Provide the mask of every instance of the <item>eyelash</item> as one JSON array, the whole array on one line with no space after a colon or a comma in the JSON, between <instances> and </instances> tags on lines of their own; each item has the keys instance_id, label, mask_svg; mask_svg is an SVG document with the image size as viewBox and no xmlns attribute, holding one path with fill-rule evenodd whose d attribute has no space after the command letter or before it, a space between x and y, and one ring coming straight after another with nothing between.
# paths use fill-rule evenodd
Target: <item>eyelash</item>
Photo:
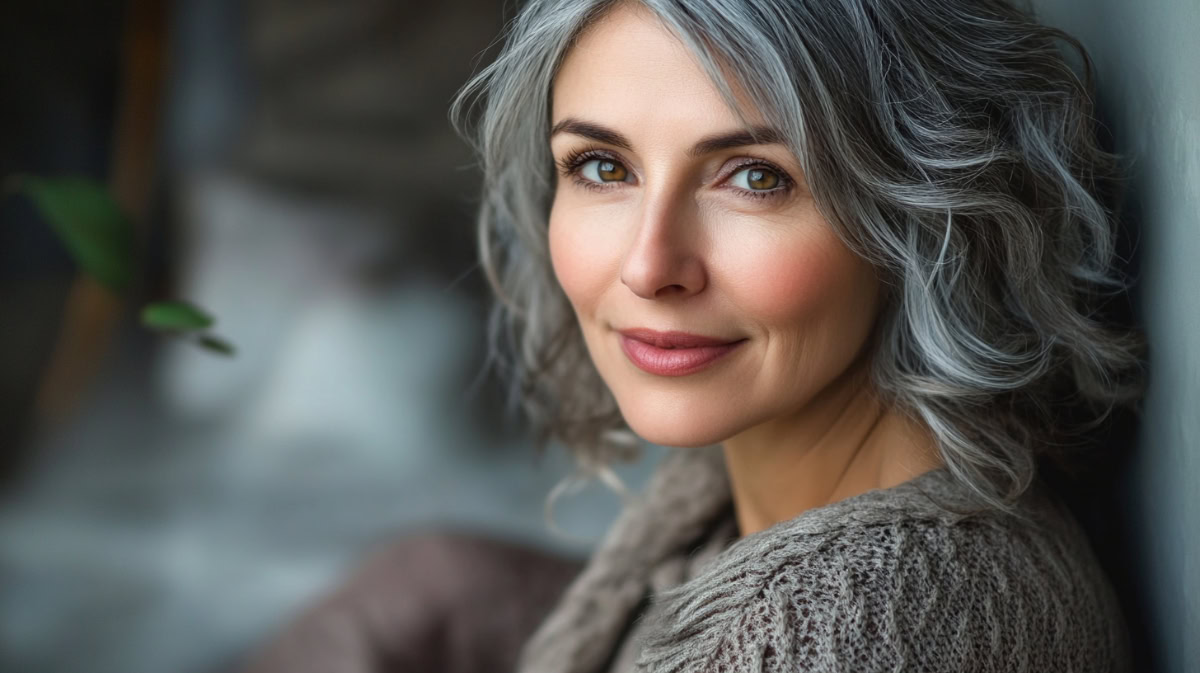
<instances>
[{"instance_id":1,"label":"eyelash","mask_svg":"<svg viewBox=\"0 0 1200 673\"><path fill-rule=\"evenodd\" d=\"M561 160L556 162L563 175L570 178L577 184L595 191L606 191L613 188L604 183L599 183L583 178L579 173L580 168L589 161L595 159L606 159L625 165L610 152L593 148L584 148L571 151ZM736 167L728 176L732 176L747 168L762 167L774 172L779 178L781 185L771 190L753 191L737 187L731 189L750 198L761 200L780 198L792 191L794 180L784 171L770 162L764 160L747 158L745 162ZM614 185L620 183L609 183Z\"/></svg>"}]
</instances>

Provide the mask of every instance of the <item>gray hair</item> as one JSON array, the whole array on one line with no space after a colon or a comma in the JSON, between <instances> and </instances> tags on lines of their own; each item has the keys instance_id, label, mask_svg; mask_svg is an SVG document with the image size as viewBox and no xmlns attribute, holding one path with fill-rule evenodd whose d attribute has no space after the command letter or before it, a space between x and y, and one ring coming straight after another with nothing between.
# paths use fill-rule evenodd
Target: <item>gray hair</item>
<instances>
[{"instance_id":1,"label":"gray hair","mask_svg":"<svg viewBox=\"0 0 1200 673\"><path fill-rule=\"evenodd\" d=\"M1073 437L1099 426L1118 405L1136 406L1143 393L1143 335L1105 325L1096 314L1102 300L1128 290L1128 281L1115 267L1116 210L1109 196L1121 194L1120 158L1099 146L1093 114L1092 62L1078 40L1002 0L639 0L690 49L732 109L746 122L730 83L738 82L762 116L785 135L822 214L852 250L877 267L888 294L872 343L871 381L894 408L928 425L949 471L991 507L1008 511L1036 477L1037 457L1068 455ZM499 299L489 329L496 359L542 440L559 440L571 449L582 467L612 483L609 463L641 455L613 399L590 360L574 315L552 272L546 234L555 182L548 140L551 83L579 32L621 0L529 0L511 24L501 54L461 89L450 111L457 128L475 142L485 179L477 230L483 267ZM1082 57L1082 81L1055 45L1057 37ZM1082 422L1066 424L1062 408L1086 408ZM475 102L483 104L473 135L465 130Z\"/></svg>"}]
</instances>

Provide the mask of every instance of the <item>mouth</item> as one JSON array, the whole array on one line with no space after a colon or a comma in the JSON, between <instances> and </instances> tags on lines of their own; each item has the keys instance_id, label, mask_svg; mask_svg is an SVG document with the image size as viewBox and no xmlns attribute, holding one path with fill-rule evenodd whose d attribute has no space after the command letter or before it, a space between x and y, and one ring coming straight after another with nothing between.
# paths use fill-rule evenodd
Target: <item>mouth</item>
<instances>
[{"instance_id":1,"label":"mouth","mask_svg":"<svg viewBox=\"0 0 1200 673\"><path fill-rule=\"evenodd\" d=\"M621 347L630 362L645 372L656 375L674 377L693 374L709 367L737 349L746 339L729 340L680 332L657 332L650 329L620 330Z\"/></svg>"},{"instance_id":2,"label":"mouth","mask_svg":"<svg viewBox=\"0 0 1200 673\"><path fill-rule=\"evenodd\" d=\"M662 332L644 328L635 328L618 331L622 336L665 350L694 348L714 346L723 346L746 340L744 339L725 339L694 334L678 331L670 331Z\"/></svg>"}]
</instances>

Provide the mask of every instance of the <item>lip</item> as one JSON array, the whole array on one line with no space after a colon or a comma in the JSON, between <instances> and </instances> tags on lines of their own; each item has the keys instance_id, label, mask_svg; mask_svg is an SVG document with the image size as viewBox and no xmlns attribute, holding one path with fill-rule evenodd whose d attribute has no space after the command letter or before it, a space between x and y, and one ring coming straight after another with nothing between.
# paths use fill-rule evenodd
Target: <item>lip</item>
<instances>
[{"instance_id":1,"label":"lip","mask_svg":"<svg viewBox=\"0 0 1200 673\"><path fill-rule=\"evenodd\" d=\"M681 332L660 332L642 328L619 331L622 350L634 365L646 372L662 376L682 376L692 374L706 368L744 343L746 339L732 341Z\"/></svg>"}]
</instances>

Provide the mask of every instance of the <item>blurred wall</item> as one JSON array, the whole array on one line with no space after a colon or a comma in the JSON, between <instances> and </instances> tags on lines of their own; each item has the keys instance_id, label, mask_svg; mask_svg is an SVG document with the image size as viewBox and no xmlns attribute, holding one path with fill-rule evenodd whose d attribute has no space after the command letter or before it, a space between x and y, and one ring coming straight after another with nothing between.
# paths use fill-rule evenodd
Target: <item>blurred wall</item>
<instances>
[{"instance_id":1,"label":"blurred wall","mask_svg":"<svg viewBox=\"0 0 1200 673\"><path fill-rule=\"evenodd\" d=\"M1200 339L1200 167L1200 5L1196 0L1160 0L1151 4L1121 0L1035 0L1042 19L1078 37L1089 50L1097 68L1101 115L1111 130L1116 151L1130 157L1134 170L1126 216L1138 230L1141 283L1137 296L1138 313L1150 340L1150 386L1138 447L1124 475L1118 511L1125 513L1125 558L1131 573L1124 595L1141 642L1141 669L1175 673L1200 671L1200 493Z\"/></svg>"}]
</instances>

